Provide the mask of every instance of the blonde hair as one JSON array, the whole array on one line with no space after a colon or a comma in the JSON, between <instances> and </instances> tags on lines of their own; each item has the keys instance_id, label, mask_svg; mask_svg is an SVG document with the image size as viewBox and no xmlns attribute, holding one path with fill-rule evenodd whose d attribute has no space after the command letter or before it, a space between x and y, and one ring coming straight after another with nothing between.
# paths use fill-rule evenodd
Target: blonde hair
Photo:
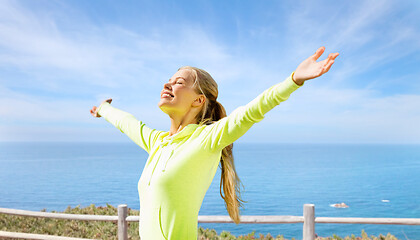
<instances>
[{"instance_id":1,"label":"blonde hair","mask_svg":"<svg viewBox=\"0 0 420 240\"><path fill-rule=\"evenodd\" d=\"M220 195L224 199L226 208L232 220L237 224L240 222L240 212L239 208L243 206L242 202L246 202L240 198L240 184L242 184L236 172L232 150L233 148L233 144L231 144L222 150L222 154L219 167L221 168ZM182 69L190 69L193 76L194 82L194 86L198 93L204 95L206 99L203 107L199 114L197 115L196 120L199 125L207 124L208 125L227 116L224 107L216 100L218 96L218 85L208 72L198 68L189 66L185 66L178 69L178 71ZM222 192L223 187L224 197Z\"/></svg>"}]
</instances>

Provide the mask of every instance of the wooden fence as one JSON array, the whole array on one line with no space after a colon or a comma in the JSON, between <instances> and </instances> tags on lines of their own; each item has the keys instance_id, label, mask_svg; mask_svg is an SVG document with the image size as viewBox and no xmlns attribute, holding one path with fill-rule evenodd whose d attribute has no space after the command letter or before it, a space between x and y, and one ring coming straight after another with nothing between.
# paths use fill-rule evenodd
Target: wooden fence
<instances>
[{"instance_id":1,"label":"wooden fence","mask_svg":"<svg viewBox=\"0 0 420 240\"><path fill-rule=\"evenodd\" d=\"M241 224L280 224L303 223L303 240L315 240L315 223L355 224L379 224L402 225L420 225L420 218L346 218L324 217L315 217L315 208L313 204L305 204L303 208L303 216L241 216ZM123 204L118 206L118 216L94 215L71 214L40 212L12 209L0 208L0 213L13 215L35 217L74 220L99 221L110 221L118 223L118 240L128 240L127 228L128 222L135 222L139 221L139 216L127 216L128 210L127 205ZM70 240L80 240L84 238L76 238L37 234L33 234L12 232L0 231L0 237L8 238L31 239L47 239ZM233 223L229 216L207 215L209 216L198 216L198 223Z\"/></svg>"}]
</instances>

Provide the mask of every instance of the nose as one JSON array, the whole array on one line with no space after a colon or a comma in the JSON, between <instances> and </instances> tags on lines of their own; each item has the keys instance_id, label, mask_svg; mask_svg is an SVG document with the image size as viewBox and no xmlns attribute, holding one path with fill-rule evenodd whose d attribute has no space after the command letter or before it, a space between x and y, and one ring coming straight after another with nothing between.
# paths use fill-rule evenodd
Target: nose
<instances>
[{"instance_id":1,"label":"nose","mask_svg":"<svg viewBox=\"0 0 420 240\"><path fill-rule=\"evenodd\" d=\"M171 90L171 86L170 82L168 82L164 84L164 89L166 89Z\"/></svg>"}]
</instances>

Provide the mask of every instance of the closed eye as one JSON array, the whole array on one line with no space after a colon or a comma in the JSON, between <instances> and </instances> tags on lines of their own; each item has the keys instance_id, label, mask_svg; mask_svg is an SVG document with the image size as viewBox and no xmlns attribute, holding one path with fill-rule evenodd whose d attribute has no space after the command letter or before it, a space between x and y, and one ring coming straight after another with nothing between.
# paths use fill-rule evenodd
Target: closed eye
<instances>
[{"instance_id":1,"label":"closed eye","mask_svg":"<svg viewBox=\"0 0 420 240\"><path fill-rule=\"evenodd\" d=\"M179 84L185 84L185 80L181 77L177 77L176 82L174 83ZM171 79L169 79L168 82L169 84L171 81ZM180 79L182 80L177 80Z\"/></svg>"}]
</instances>

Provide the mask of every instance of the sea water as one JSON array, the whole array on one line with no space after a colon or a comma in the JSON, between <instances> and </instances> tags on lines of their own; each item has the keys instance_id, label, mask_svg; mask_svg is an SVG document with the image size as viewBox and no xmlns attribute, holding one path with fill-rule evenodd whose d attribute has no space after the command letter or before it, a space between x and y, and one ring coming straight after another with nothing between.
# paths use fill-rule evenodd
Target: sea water
<instances>
[{"instance_id":1,"label":"sea water","mask_svg":"<svg viewBox=\"0 0 420 240\"><path fill-rule=\"evenodd\" d=\"M303 204L310 203L315 205L315 215L319 217L412 218L420 218L420 145L379 145L367 144L363 145L347 144L267 144L235 143L234 154L236 168L243 185L241 198L246 202L241 210L241 215L286 215L303 216ZM64 211L67 206L74 207L78 205L84 207L93 204L97 206L127 204L129 208L140 209L137 184L148 154L133 143L62 143L40 142L8 143L2 142L0 146L0 207L38 211L45 209L49 211ZM387 234L389 232L402 239L420 239L420 226L340 224L316 224L316 233L320 236L360 234L363 228L369 235ZM254 231L258 234L282 235L287 238L302 238L302 224L200 224L204 228L213 228L219 233L224 230L236 235L247 234ZM228 215L219 192L220 173L219 169L204 199L199 215ZM334 208L333 203L347 203L348 208Z\"/></svg>"}]
</instances>

